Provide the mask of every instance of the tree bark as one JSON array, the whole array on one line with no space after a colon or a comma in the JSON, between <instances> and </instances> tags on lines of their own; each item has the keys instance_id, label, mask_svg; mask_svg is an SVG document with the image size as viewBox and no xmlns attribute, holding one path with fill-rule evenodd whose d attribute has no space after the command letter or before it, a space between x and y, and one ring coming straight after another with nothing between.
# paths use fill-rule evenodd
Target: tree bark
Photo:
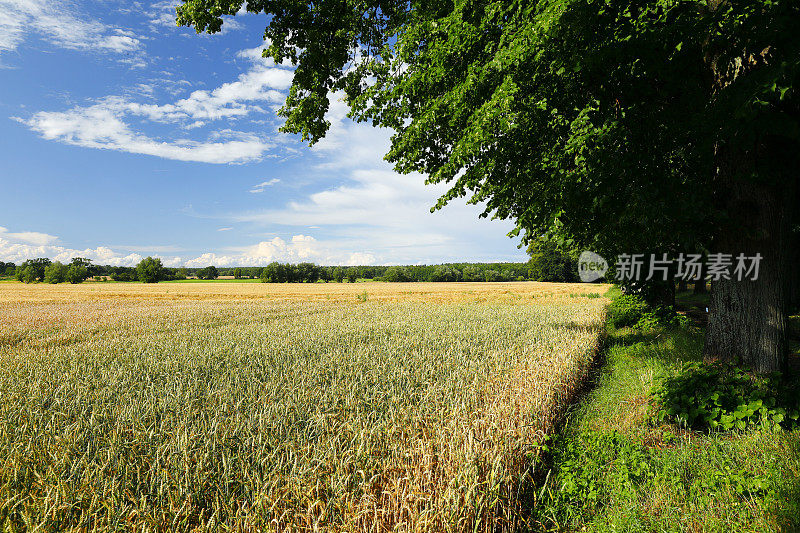
<instances>
[{"instance_id":1,"label":"tree bark","mask_svg":"<svg viewBox=\"0 0 800 533\"><path fill-rule=\"evenodd\" d=\"M796 231L792 233L791 242L791 256L789 266L790 291L789 298L789 308L790 312L796 313L800 311L800 235Z\"/></svg>"},{"instance_id":2,"label":"tree bark","mask_svg":"<svg viewBox=\"0 0 800 533\"><path fill-rule=\"evenodd\" d=\"M757 182L749 176L743 176L742 169L753 168L751 164L743 159L754 155L742 155L720 154L718 170L720 181L729 185L726 212L737 219L724 226L712 253L732 254L735 267L737 254L752 257L759 253L762 257L757 280L721 279L713 281L708 327L703 354L707 360L717 360L748 367L760 373L785 370L787 349L788 260L791 248L788 197L777 185Z\"/></svg>"},{"instance_id":3,"label":"tree bark","mask_svg":"<svg viewBox=\"0 0 800 533\"><path fill-rule=\"evenodd\" d=\"M773 137L755 124L736 123L736 117L730 117L735 127L721 133L715 148L715 188L727 219L722 221L711 252L732 254L734 259L740 253L750 257L761 254L758 279L713 279L704 354L706 359L723 361L751 368L759 374L785 370L787 361L787 312L791 289L789 262L791 258L791 217L796 190L796 165L786 163L796 157L791 153L797 149L796 141L788 142L779 136ZM714 98L720 97L730 86L770 63L771 46L757 51L740 50L741 56L732 58L721 50L708 46L706 56ZM710 0L708 9L713 11L726 4L728 0Z\"/></svg>"}]
</instances>

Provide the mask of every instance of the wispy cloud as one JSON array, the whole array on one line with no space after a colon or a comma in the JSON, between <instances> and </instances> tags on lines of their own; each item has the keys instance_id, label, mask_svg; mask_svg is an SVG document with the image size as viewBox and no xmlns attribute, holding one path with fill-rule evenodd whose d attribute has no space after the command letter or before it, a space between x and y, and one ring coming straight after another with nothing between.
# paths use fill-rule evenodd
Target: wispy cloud
<instances>
[{"instance_id":1,"label":"wispy cloud","mask_svg":"<svg viewBox=\"0 0 800 533\"><path fill-rule=\"evenodd\" d=\"M210 163L242 163L259 160L276 143L266 140L256 133L239 131L226 128L211 132L205 139L191 139L174 135L170 138L154 138L141 131L142 125L135 129L133 122L137 119L154 123L175 123L182 127L177 134L205 126L206 122L243 117L255 111L263 111L256 102L278 103L284 99L283 91L291 84L293 71L271 65L271 61L251 57L251 68L236 81L224 84L211 91L199 90L173 103L161 104L142 103L123 96L108 96L89 106L78 106L66 111L40 111L26 119L16 119L46 139L83 147L113 150L177 160Z\"/></svg>"},{"instance_id":2,"label":"wispy cloud","mask_svg":"<svg viewBox=\"0 0 800 533\"><path fill-rule=\"evenodd\" d=\"M257 160L274 145L251 133L226 130L216 132L203 141L187 139L159 140L133 130L111 109L102 105L98 105L85 108L78 107L66 112L39 112L28 120L20 120L44 138L82 147L112 150L160 157L173 160L212 163L241 163Z\"/></svg>"},{"instance_id":3,"label":"wispy cloud","mask_svg":"<svg viewBox=\"0 0 800 533\"><path fill-rule=\"evenodd\" d=\"M52 244L58 240L58 237L44 233L28 231L20 232L9 232L7 228L3 227L0 227L0 238L2 238L9 242L27 244L40 246Z\"/></svg>"},{"instance_id":4,"label":"wispy cloud","mask_svg":"<svg viewBox=\"0 0 800 533\"><path fill-rule=\"evenodd\" d=\"M50 43L61 48L86 51L99 51L119 54L132 52L140 49L141 43L134 33L125 29L111 27L96 20L87 20L86 15L75 12L70 3L60 0L0 0L0 52L15 50L29 33L37 34Z\"/></svg>"},{"instance_id":5,"label":"wispy cloud","mask_svg":"<svg viewBox=\"0 0 800 533\"><path fill-rule=\"evenodd\" d=\"M266 188L274 185L280 182L280 179L274 178L267 181L262 182L252 187L248 192L256 194L264 192Z\"/></svg>"},{"instance_id":6,"label":"wispy cloud","mask_svg":"<svg viewBox=\"0 0 800 533\"><path fill-rule=\"evenodd\" d=\"M165 0L152 3L147 16L152 30L158 32L170 29L176 29L176 6L180 4L180 0ZM244 26L230 17L226 17L221 31L218 35L223 35L232 31L242 29ZM248 13L243 10L243 14Z\"/></svg>"}]
</instances>

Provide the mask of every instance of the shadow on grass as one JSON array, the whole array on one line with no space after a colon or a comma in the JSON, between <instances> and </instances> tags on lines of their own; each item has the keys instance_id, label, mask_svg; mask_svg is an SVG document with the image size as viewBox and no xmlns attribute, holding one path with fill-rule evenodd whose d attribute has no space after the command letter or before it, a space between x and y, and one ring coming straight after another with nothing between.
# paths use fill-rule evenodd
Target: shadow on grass
<instances>
[{"instance_id":1,"label":"shadow on grass","mask_svg":"<svg viewBox=\"0 0 800 533\"><path fill-rule=\"evenodd\" d=\"M624 328L622 329L610 331L605 347L618 346L629 346L642 343L653 343L658 337L660 332L653 330L643 331L630 328Z\"/></svg>"}]
</instances>

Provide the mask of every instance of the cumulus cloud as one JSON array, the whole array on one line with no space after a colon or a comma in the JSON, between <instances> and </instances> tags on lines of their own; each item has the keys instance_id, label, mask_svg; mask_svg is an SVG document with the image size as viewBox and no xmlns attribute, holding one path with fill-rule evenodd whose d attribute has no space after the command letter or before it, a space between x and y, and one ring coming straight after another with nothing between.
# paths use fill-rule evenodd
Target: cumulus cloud
<instances>
[{"instance_id":1,"label":"cumulus cloud","mask_svg":"<svg viewBox=\"0 0 800 533\"><path fill-rule=\"evenodd\" d=\"M137 119L158 123L176 123L183 126L183 130L201 127L209 121L242 117L254 111L262 111L257 102L280 102L283 98L283 91L292 83L292 70L271 66L269 61L257 57L252 59L251 67L234 82L226 83L211 91L199 90L193 92L187 97L168 104L141 103L122 96L108 96L89 106L78 106L66 111L41 111L26 119L15 118L46 139L82 147L113 150L177 160L210 163L244 163L261 159L275 144L254 133L225 129L215 131L202 140L184 138L158 139L136 130L132 124Z\"/></svg>"},{"instance_id":2,"label":"cumulus cloud","mask_svg":"<svg viewBox=\"0 0 800 533\"><path fill-rule=\"evenodd\" d=\"M61 48L86 51L99 51L119 54L137 51L142 44L134 33L124 29L107 26L99 21L87 19L85 14L76 12L68 2L57 0L0 0L0 52L14 50L22 43L27 33L34 33L39 35L50 43Z\"/></svg>"},{"instance_id":3,"label":"cumulus cloud","mask_svg":"<svg viewBox=\"0 0 800 533\"><path fill-rule=\"evenodd\" d=\"M456 200L442 210L431 213L430 208L448 188L447 184L427 185L422 174L399 175L381 158L390 148L390 132L346 119L347 107L343 102L334 99L327 117L331 125L328 135L312 148L318 173L337 176L339 184L287 203L281 207L231 214L227 218L238 223L252 223L272 228L283 226L287 231L321 227L329 237L326 242L338 249L365 250L383 264L469 260L480 261L511 260L526 260L524 252L510 253L500 257L484 248L486 243L503 239L514 227L511 222L477 218L484 206L469 205L463 200Z\"/></svg>"},{"instance_id":4,"label":"cumulus cloud","mask_svg":"<svg viewBox=\"0 0 800 533\"><path fill-rule=\"evenodd\" d=\"M29 259L44 257L64 263L68 262L75 257L83 257L91 259L97 264L117 266L134 266L142 259L141 255L135 253L123 254L118 253L107 247L101 246L85 249L76 249L53 244L37 244L21 241L10 237L13 233L0 233L0 260L19 264Z\"/></svg>"},{"instance_id":5,"label":"cumulus cloud","mask_svg":"<svg viewBox=\"0 0 800 533\"><path fill-rule=\"evenodd\" d=\"M178 256L168 257L158 254L178 251L182 249L175 246L114 246L115 250L108 246L101 245L94 248L78 249L59 244L59 237L44 233L32 231L11 232L6 227L0 227L0 260L20 264L26 260L45 257L55 261L65 263L76 257L90 258L95 264L104 265L134 267L144 258L138 252L153 254L161 258L163 265L171 267L181 266L185 260Z\"/></svg>"},{"instance_id":6,"label":"cumulus cloud","mask_svg":"<svg viewBox=\"0 0 800 533\"><path fill-rule=\"evenodd\" d=\"M205 253L196 258L187 260L186 265L190 267L203 267L211 265L227 267L232 266L263 266L275 261L292 263L309 262L324 265L366 265L375 263L376 257L372 254L365 252L346 252L319 241L313 237L301 234L293 236L287 241L277 236L268 241L263 241L248 247L233 250L228 254Z\"/></svg>"},{"instance_id":7,"label":"cumulus cloud","mask_svg":"<svg viewBox=\"0 0 800 533\"><path fill-rule=\"evenodd\" d=\"M506 257L498 257L480 249L480 243L500 239L514 227L508 222L477 219L481 208L458 201L440 211L431 214L430 208L446 187L425 185L423 176L416 174L401 176L386 168L350 170L348 182L333 188L311 194L305 200L288 202L284 207L231 215L231 219L239 223L253 223L273 228L277 226L292 228L321 227L334 237L329 241L341 249L367 250L382 263L414 263L418 261L434 262L464 260L486 261L501 260L526 260L522 252Z\"/></svg>"},{"instance_id":8,"label":"cumulus cloud","mask_svg":"<svg viewBox=\"0 0 800 533\"><path fill-rule=\"evenodd\" d=\"M172 267L186 266L191 267L202 267L213 265L220 267L241 266L264 266L274 261L294 263L305 262L328 265L358 265L373 264L377 261L374 255L363 251L355 252L343 250L330 243L321 242L311 236L300 234L285 240L279 237L238 248L230 248L223 253L205 252L198 255L168 256L163 254L185 251L180 247L169 245L165 246L101 245L93 248L79 249L60 244L58 237L44 233L30 231L12 232L0 226L0 260L20 264L28 259L47 257L54 261L68 262L75 257L84 257L92 260L95 264L132 267L139 263L145 254L160 258L165 266ZM232 228L219 228L225 231Z\"/></svg>"}]
</instances>

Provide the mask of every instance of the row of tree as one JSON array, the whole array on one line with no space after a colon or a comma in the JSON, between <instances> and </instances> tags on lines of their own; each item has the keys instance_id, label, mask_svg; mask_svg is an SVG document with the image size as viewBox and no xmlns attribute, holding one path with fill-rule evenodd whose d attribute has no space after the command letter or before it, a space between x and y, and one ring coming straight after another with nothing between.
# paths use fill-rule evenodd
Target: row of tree
<instances>
[{"instance_id":1,"label":"row of tree","mask_svg":"<svg viewBox=\"0 0 800 533\"><path fill-rule=\"evenodd\" d=\"M75 284L84 282L89 276L89 270L90 260L78 257L72 259L70 263L64 264L58 261L53 262L46 258L40 258L28 260L17 266L12 263L3 265L6 275L10 274L13 265L13 276L18 280L26 283L41 282L53 284L67 282Z\"/></svg>"},{"instance_id":2,"label":"row of tree","mask_svg":"<svg viewBox=\"0 0 800 533\"><path fill-rule=\"evenodd\" d=\"M262 269L260 276L261 282L274 283L311 283L319 281L353 282L359 279L370 279L391 282L459 282L546 280L541 278L541 271L532 263L457 263L433 265L387 266L318 266L311 263L287 264L273 262ZM575 276L574 272L571 277L567 275L559 279L547 279L547 281L572 281Z\"/></svg>"},{"instance_id":3,"label":"row of tree","mask_svg":"<svg viewBox=\"0 0 800 533\"><path fill-rule=\"evenodd\" d=\"M203 268L165 268L159 258L147 257L135 267L120 267L93 265L89 259L76 258L66 265L43 258L29 260L18 267L12 263L0 265L0 269L6 268L7 275L27 283L37 282L58 283L64 282L79 283L90 277L97 279L110 279L114 281L155 283L160 281L183 280L193 277L204 280L212 280L222 276L232 276L236 279L257 279L269 283L313 283L318 281L331 282L354 282L359 279L369 279L391 282L442 282L521 281L525 280L570 282L577 279L575 254L547 244L534 250L531 261L527 263L455 263L436 265L385 266L320 266L307 262L296 264L271 263L265 267L241 267L217 269L214 265Z\"/></svg>"},{"instance_id":4,"label":"row of tree","mask_svg":"<svg viewBox=\"0 0 800 533\"><path fill-rule=\"evenodd\" d=\"M16 264L12 262L6 262L0 261L0 276L7 277L14 277L16 272Z\"/></svg>"}]
</instances>

